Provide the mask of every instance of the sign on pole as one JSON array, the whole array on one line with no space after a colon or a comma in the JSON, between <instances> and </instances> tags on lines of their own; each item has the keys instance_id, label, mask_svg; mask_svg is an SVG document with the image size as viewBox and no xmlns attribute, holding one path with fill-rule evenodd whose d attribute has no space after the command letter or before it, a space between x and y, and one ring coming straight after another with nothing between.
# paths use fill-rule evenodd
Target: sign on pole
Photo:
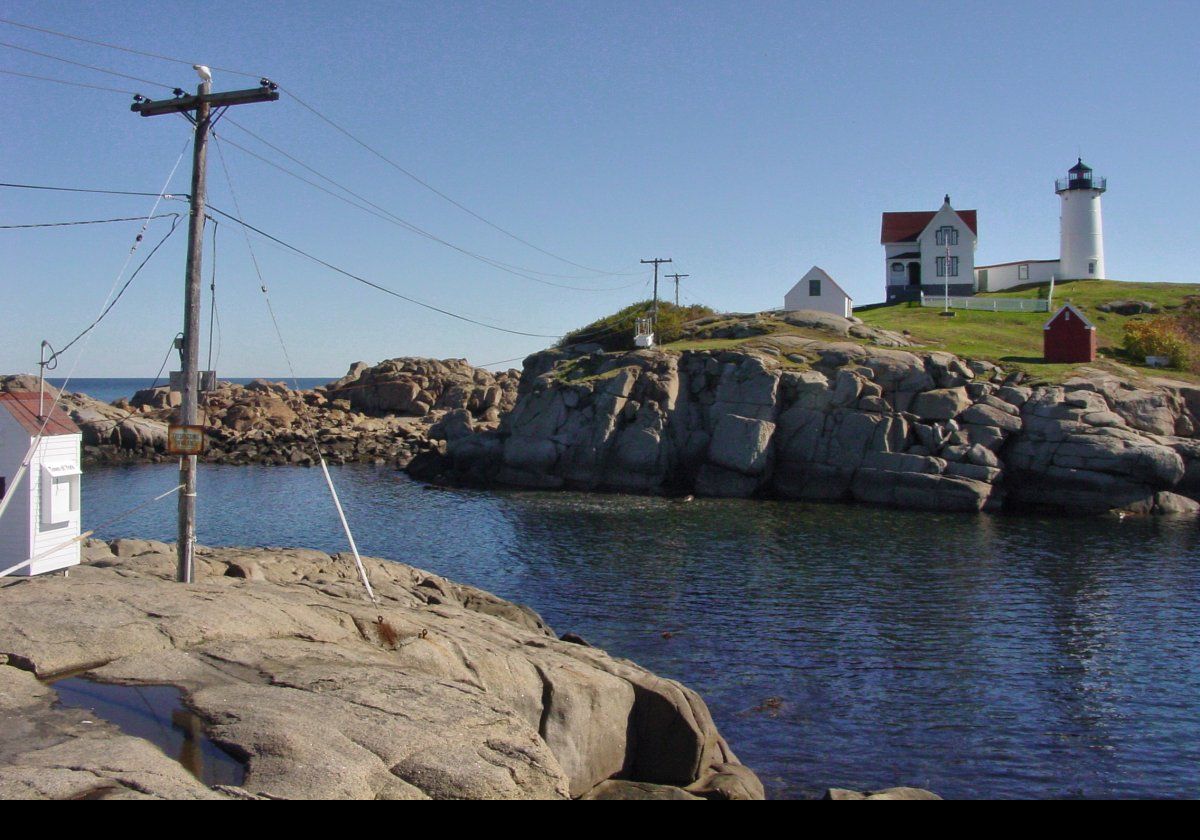
<instances>
[{"instance_id":1,"label":"sign on pole","mask_svg":"<svg viewBox=\"0 0 1200 840\"><path fill-rule=\"evenodd\" d=\"M204 447L204 427L200 425L177 425L173 424L168 427L167 444L168 453L179 455L197 455L202 454Z\"/></svg>"}]
</instances>

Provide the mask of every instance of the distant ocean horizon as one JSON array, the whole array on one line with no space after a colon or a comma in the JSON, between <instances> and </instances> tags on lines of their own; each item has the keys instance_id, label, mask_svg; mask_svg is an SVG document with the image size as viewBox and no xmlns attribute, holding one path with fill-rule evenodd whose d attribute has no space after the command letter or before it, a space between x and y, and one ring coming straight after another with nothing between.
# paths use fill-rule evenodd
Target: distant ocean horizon
<instances>
[{"instance_id":1,"label":"distant ocean horizon","mask_svg":"<svg viewBox=\"0 0 1200 840\"><path fill-rule=\"evenodd\" d=\"M78 377L70 380L67 390L74 393L81 393L107 403L111 403L120 398L131 398L137 391L149 388L155 385L155 380L151 378L90 378ZM227 377L220 380L244 385L256 379L285 382L290 388L296 386L288 376L260 376L258 377ZM298 377L297 381L301 389L309 389L336 381L340 376L329 377ZM47 378L47 382L57 388L61 387L66 380L62 378ZM165 377L156 383L163 386L168 382Z\"/></svg>"}]
</instances>

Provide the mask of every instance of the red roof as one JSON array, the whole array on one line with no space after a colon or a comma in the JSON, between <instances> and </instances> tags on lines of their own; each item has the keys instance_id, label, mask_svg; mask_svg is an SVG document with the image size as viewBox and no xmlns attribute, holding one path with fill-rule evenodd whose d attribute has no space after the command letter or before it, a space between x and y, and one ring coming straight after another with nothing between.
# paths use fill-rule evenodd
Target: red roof
<instances>
[{"instance_id":1,"label":"red roof","mask_svg":"<svg viewBox=\"0 0 1200 840\"><path fill-rule=\"evenodd\" d=\"M39 395L35 392L0 392L0 405L32 436L36 436L42 428L43 420L38 417L39 403ZM44 435L49 436L81 434L81 431L62 408L55 407L51 412L49 421L46 425ZM54 396L47 394L44 398L43 410L49 410L54 401Z\"/></svg>"},{"instance_id":2,"label":"red roof","mask_svg":"<svg viewBox=\"0 0 1200 840\"><path fill-rule=\"evenodd\" d=\"M882 217L881 244L909 241L914 241L940 211L913 211L911 212L883 212ZM977 234L977 210L957 210L956 212L973 233Z\"/></svg>"}]
</instances>

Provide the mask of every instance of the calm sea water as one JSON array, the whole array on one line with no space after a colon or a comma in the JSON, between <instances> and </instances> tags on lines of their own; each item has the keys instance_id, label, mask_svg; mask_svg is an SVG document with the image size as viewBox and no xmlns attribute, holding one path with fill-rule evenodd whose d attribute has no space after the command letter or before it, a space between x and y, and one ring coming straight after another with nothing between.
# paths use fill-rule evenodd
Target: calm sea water
<instances>
[{"instance_id":1,"label":"calm sea water","mask_svg":"<svg viewBox=\"0 0 1200 840\"><path fill-rule=\"evenodd\" d=\"M807 796L829 786L869 789L902 784L924 786L951 797L1146 796L1195 797L1200 793L1200 550L1194 523L1145 519L1110 520L938 515L845 506L717 500L676 501L605 495L431 490L389 469L349 466L333 471L363 553L398 559L530 604L559 632L569 631L699 690L740 759L760 773L773 797ZM212 545L293 545L343 551L344 543L317 470L215 466L201 471L199 539ZM94 527L176 483L174 467L94 468L85 479L85 527ZM174 539L173 501L168 500L102 530L102 535Z\"/></svg>"},{"instance_id":2,"label":"calm sea water","mask_svg":"<svg viewBox=\"0 0 1200 840\"><path fill-rule=\"evenodd\" d=\"M152 378L80 378L71 379L68 390L75 393L82 393L104 402L112 402L120 398L130 398L139 390L150 388L157 383ZM308 389L334 381L340 377L334 376L325 378L297 378L301 389ZM273 381L285 382L289 387L296 387L288 375L274 377L260 377ZM233 378L223 377L222 380L245 385L257 378ZM47 378L47 382L56 387L61 387L65 380L58 378ZM158 385L166 385L168 380L165 373L163 378L157 381Z\"/></svg>"}]
</instances>

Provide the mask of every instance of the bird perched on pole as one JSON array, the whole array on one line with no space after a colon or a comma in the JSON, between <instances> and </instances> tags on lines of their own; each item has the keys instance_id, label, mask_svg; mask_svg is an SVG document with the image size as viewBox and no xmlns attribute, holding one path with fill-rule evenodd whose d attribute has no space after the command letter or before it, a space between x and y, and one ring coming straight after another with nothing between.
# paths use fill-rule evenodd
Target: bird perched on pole
<instances>
[{"instance_id":1,"label":"bird perched on pole","mask_svg":"<svg viewBox=\"0 0 1200 840\"><path fill-rule=\"evenodd\" d=\"M212 75L210 70L207 66L197 64L192 66L199 76L202 82L212 82Z\"/></svg>"}]
</instances>

